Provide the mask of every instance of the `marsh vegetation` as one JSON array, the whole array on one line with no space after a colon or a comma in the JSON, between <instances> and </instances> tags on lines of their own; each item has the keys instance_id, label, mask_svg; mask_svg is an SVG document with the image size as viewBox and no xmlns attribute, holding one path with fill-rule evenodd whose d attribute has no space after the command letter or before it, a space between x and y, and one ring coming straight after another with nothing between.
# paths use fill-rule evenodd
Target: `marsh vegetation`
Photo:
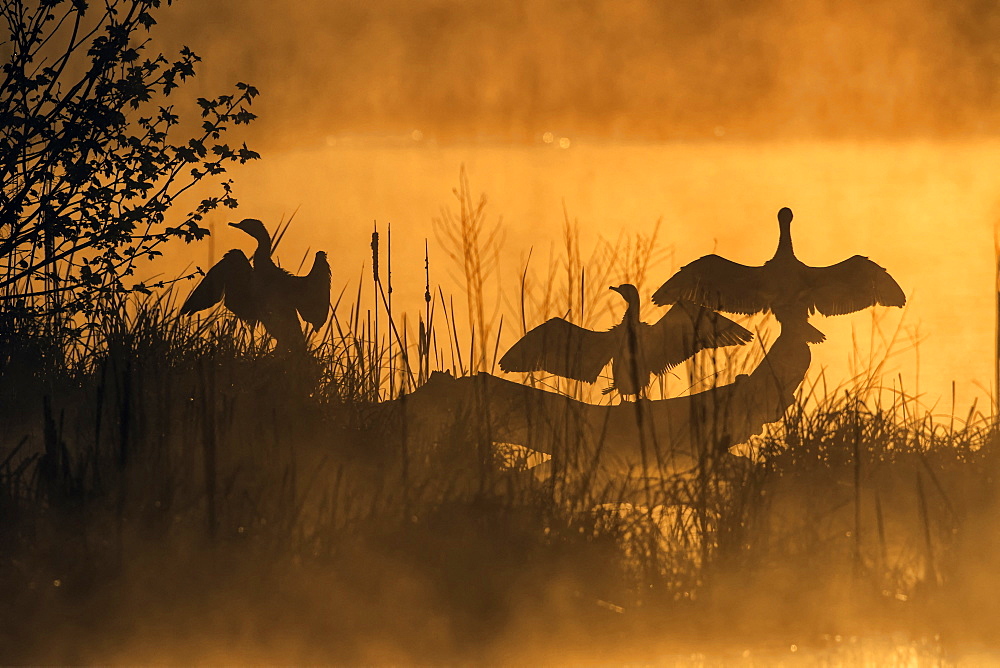
<instances>
[{"instance_id":1,"label":"marsh vegetation","mask_svg":"<svg viewBox=\"0 0 1000 668\"><path fill-rule=\"evenodd\" d=\"M884 387L877 365L845 383L812 373L782 417L729 453L701 443L688 466L647 476L597 475L586 458L570 456L584 437L567 429L552 458L499 440L494 421L470 402L439 421L433 438L422 438L385 407L402 406L443 371L457 377L495 368L501 319L482 283L491 246L465 187L449 229L471 293L455 301L428 283L426 308L414 319L392 311L384 234L374 240L375 272L335 302L331 322L311 340L310 356L292 358L221 311L205 319L178 318L175 293L138 297L79 336L60 338L43 319L4 316L0 365L0 579L5 659L55 662L196 661L242 662L639 661L775 659L801 652L846 661L891 657L961 657L972 648L993 647L997 605L997 434L991 413L933 414L902 390ZM582 262L569 224L565 259L538 278L527 267L516 288L518 316L528 329L556 304L597 311L585 283L606 281L600 270L622 271L637 283L657 244L647 239L604 246L618 263ZM761 346L740 356L701 357L670 380L695 393L759 365ZM611 402L589 385L535 376L538 388L596 402ZM467 319L474 336L460 341L455 319Z\"/></svg>"}]
</instances>

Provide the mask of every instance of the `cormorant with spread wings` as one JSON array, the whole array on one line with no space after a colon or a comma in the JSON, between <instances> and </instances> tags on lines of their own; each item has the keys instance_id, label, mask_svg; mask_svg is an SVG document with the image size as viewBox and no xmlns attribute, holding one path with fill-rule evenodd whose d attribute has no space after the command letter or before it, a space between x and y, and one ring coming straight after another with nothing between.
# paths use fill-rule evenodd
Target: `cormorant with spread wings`
<instances>
[{"instance_id":1,"label":"cormorant with spread wings","mask_svg":"<svg viewBox=\"0 0 1000 668\"><path fill-rule=\"evenodd\" d=\"M622 395L641 395L653 374L661 374L706 348L745 344L752 339L752 334L740 325L718 314L691 303L677 304L653 325L642 322L639 317L640 301L638 290L631 283L609 288L622 295L628 305L622 321L607 331L593 331L575 325L561 318L553 318L529 331L504 354L499 363L501 370L525 372L543 370L553 374L590 383L595 382L604 367L612 361L613 386L604 392L615 389Z\"/></svg>"},{"instance_id":2,"label":"cormorant with spread wings","mask_svg":"<svg viewBox=\"0 0 1000 668\"><path fill-rule=\"evenodd\" d=\"M260 321L281 347L290 350L303 350L305 344L298 315L316 330L326 322L330 307L330 269L325 252L317 251L311 270L305 276L295 276L277 266L271 255L273 249L270 235L261 221L254 219L229 224L257 239L257 247L253 255L253 265L240 249L229 250L206 274L181 307L181 314L188 314L208 308L223 300L226 307L238 317L252 326Z\"/></svg>"},{"instance_id":3,"label":"cormorant with spread wings","mask_svg":"<svg viewBox=\"0 0 1000 668\"><path fill-rule=\"evenodd\" d=\"M779 241L773 257L761 266L745 266L714 254L705 256L683 267L653 294L653 302L661 306L688 300L715 310L748 315L769 310L783 323L795 323L804 328L808 343L819 343L826 339L824 334L807 323L808 316L817 311L826 316L847 314L875 305L903 307L906 300L902 289L884 268L865 257L857 255L831 266L813 267L805 264L794 255L790 229L793 213L786 207L778 211Z\"/></svg>"}]
</instances>

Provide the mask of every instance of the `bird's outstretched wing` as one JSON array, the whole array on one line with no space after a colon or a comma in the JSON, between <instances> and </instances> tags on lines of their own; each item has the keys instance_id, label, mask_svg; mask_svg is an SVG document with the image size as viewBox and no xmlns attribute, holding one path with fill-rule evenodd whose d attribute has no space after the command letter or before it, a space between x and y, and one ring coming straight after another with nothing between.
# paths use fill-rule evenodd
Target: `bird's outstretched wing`
<instances>
[{"instance_id":1,"label":"bird's outstretched wing","mask_svg":"<svg viewBox=\"0 0 1000 668\"><path fill-rule=\"evenodd\" d=\"M713 254L698 259L683 267L660 287L652 296L652 301L660 306L689 301L716 310L749 315L768 309L771 305L761 274L761 267L743 265Z\"/></svg>"},{"instance_id":2,"label":"bird's outstretched wing","mask_svg":"<svg viewBox=\"0 0 1000 668\"><path fill-rule=\"evenodd\" d=\"M316 253L313 265L309 273L303 276L292 276L295 289L293 296L294 304L296 309L303 319L317 329L324 324L328 316L330 308L330 288L331 272L326 253L321 251Z\"/></svg>"},{"instance_id":3,"label":"bird's outstretched wing","mask_svg":"<svg viewBox=\"0 0 1000 668\"><path fill-rule=\"evenodd\" d=\"M642 337L639 342L645 362L652 373L661 374L704 349L745 344L753 339L752 333L737 323L719 314L689 302L680 302L671 308L661 319L651 326L639 328Z\"/></svg>"},{"instance_id":4,"label":"bird's outstretched wing","mask_svg":"<svg viewBox=\"0 0 1000 668\"><path fill-rule=\"evenodd\" d=\"M825 316L848 314L875 305L894 306L901 307L905 305L905 295L900 287L884 268L865 257L857 255L839 263L824 267L810 267L803 273L809 288L809 304Z\"/></svg>"},{"instance_id":5,"label":"bird's outstretched wing","mask_svg":"<svg viewBox=\"0 0 1000 668\"><path fill-rule=\"evenodd\" d=\"M617 334L615 330L600 332L584 329L559 317L551 319L529 331L504 354L499 363L501 370L523 372L543 370L556 375L592 383L596 381L601 370L608 364L616 350Z\"/></svg>"},{"instance_id":6,"label":"bird's outstretched wing","mask_svg":"<svg viewBox=\"0 0 1000 668\"><path fill-rule=\"evenodd\" d=\"M249 261L244 253L236 248L227 252L206 274L181 307L180 314L188 314L208 308L216 304L225 296L225 306L238 317L248 320L256 320L256 310L253 299L251 286L253 270Z\"/></svg>"}]
</instances>

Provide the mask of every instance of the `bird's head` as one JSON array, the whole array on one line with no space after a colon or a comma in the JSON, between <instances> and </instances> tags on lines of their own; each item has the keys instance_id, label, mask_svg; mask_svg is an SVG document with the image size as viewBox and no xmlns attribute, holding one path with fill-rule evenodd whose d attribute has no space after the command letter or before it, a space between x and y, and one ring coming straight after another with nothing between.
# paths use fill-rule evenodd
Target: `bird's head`
<instances>
[{"instance_id":1,"label":"bird's head","mask_svg":"<svg viewBox=\"0 0 1000 668\"><path fill-rule=\"evenodd\" d=\"M617 286L610 286L609 289L618 292L626 301L629 306L637 308L640 306L640 299L638 289L632 284L627 283Z\"/></svg>"},{"instance_id":2,"label":"bird's head","mask_svg":"<svg viewBox=\"0 0 1000 668\"><path fill-rule=\"evenodd\" d=\"M791 209L787 207L782 207L779 211L777 215L778 219L780 225L785 226L789 225L793 218L793 213Z\"/></svg>"},{"instance_id":3,"label":"bird's head","mask_svg":"<svg viewBox=\"0 0 1000 668\"><path fill-rule=\"evenodd\" d=\"M229 223L230 226L241 230L258 240L270 244L270 236L262 222L257 219L248 218L236 223Z\"/></svg>"}]
</instances>

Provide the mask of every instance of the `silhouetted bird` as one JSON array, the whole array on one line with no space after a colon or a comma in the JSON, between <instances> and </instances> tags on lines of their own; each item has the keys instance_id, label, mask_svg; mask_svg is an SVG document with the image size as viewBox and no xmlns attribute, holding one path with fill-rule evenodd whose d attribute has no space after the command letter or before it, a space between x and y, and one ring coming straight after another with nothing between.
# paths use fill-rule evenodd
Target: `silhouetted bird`
<instances>
[{"instance_id":1,"label":"silhouetted bird","mask_svg":"<svg viewBox=\"0 0 1000 668\"><path fill-rule=\"evenodd\" d=\"M885 269L865 257L857 255L834 265L823 267L810 267L794 256L790 228L793 212L787 207L778 211L779 241L774 256L762 266L745 266L714 254L703 257L683 267L653 294L652 301L660 306L687 300L717 310L747 315L770 310L781 323L801 327L808 342L816 344L825 340L825 335L807 322L808 316L817 311L827 316L851 313L877 304L901 307L905 304L905 296L901 288Z\"/></svg>"},{"instance_id":2,"label":"silhouetted bird","mask_svg":"<svg viewBox=\"0 0 1000 668\"><path fill-rule=\"evenodd\" d=\"M325 252L317 251L311 270L305 276L294 276L277 266L271 256L272 251L271 238L261 220L246 219L230 225L245 232L257 240L257 247L253 255L253 266L243 252L237 249L230 250L206 274L181 307L181 314L188 314L211 307L224 298L225 307L252 326L260 321L282 348L298 350L304 349L304 339L297 313L314 328L322 326L328 317L330 305L330 269Z\"/></svg>"},{"instance_id":3,"label":"silhouetted bird","mask_svg":"<svg viewBox=\"0 0 1000 668\"><path fill-rule=\"evenodd\" d=\"M605 393L616 388L621 395L640 395L654 374L660 375L703 349L747 343L753 335L737 323L694 304L682 303L672 308L652 326L639 319L640 304L639 293L634 285L624 284L610 289L622 295L628 306L621 323L604 332L587 330L556 316L531 330L508 350L499 362L501 370L523 372L543 370L560 376L593 383L608 362L612 362L613 385Z\"/></svg>"}]
</instances>

